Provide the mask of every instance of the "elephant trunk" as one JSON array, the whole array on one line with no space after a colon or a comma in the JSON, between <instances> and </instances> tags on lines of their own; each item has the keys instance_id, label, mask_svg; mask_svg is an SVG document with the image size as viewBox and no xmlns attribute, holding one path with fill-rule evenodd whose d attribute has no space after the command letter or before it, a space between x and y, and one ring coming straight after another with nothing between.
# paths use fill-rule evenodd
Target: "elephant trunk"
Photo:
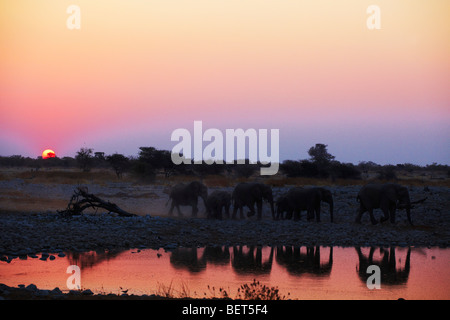
<instances>
[{"instance_id":1,"label":"elephant trunk","mask_svg":"<svg viewBox=\"0 0 450 320\"><path fill-rule=\"evenodd\" d=\"M269 200L270 205L271 207L271 211L273 219L274 220L276 219L274 207L274 202L272 198L271 200Z\"/></svg>"},{"instance_id":2,"label":"elephant trunk","mask_svg":"<svg viewBox=\"0 0 450 320\"><path fill-rule=\"evenodd\" d=\"M203 201L205 208L208 208L207 199L207 197L206 196L202 196L200 197L204 200Z\"/></svg>"},{"instance_id":3,"label":"elephant trunk","mask_svg":"<svg viewBox=\"0 0 450 320\"><path fill-rule=\"evenodd\" d=\"M277 203L276 206L276 218L279 219L277 218L282 217L282 209L281 204Z\"/></svg>"},{"instance_id":4,"label":"elephant trunk","mask_svg":"<svg viewBox=\"0 0 450 320\"><path fill-rule=\"evenodd\" d=\"M409 222L412 227L413 224L411 218L411 212L410 214L411 205L411 201L409 195L409 193L407 193L403 198L402 200L401 198L400 204L401 204L405 205L403 206L406 210L408 222Z\"/></svg>"},{"instance_id":5,"label":"elephant trunk","mask_svg":"<svg viewBox=\"0 0 450 320\"><path fill-rule=\"evenodd\" d=\"M201 192L200 191L200 196L203 200L205 207L206 209L207 207L207 201L208 195L208 191L206 186L203 186Z\"/></svg>"},{"instance_id":6,"label":"elephant trunk","mask_svg":"<svg viewBox=\"0 0 450 320\"><path fill-rule=\"evenodd\" d=\"M413 224L411 218L411 214L410 212L411 206L409 201L406 206L406 208L407 218L411 226L413 226Z\"/></svg>"}]
</instances>

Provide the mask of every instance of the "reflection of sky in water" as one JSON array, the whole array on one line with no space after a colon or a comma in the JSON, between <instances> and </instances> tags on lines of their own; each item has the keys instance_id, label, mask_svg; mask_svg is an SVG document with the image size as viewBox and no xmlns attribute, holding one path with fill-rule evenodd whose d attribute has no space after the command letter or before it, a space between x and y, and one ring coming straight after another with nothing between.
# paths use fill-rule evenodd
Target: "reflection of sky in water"
<instances>
[{"instance_id":1,"label":"reflection of sky in water","mask_svg":"<svg viewBox=\"0 0 450 320\"><path fill-rule=\"evenodd\" d=\"M25 260L14 259L11 263L0 262L0 282L12 286L34 284L40 289L66 288L66 281L69 276L66 272L67 266L75 264L81 268L81 288L88 288L97 293L118 293L122 290L129 289L128 294L154 294L163 289L172 287L174 295L185 290L190 296L197 297L219 295L219 288L225 289L231 297L235 296L240 285L251 282L255 279L267 286L278 286L281 295L295 299L396 299L401 297L408 299L450 299L450 272L448 268L450 260L450 249L399 248L385 249L325 247L298 248L290 247L263 247L210 247L197 249L183 248L168 252L161 250L130 250L121 252L73 254L51 261L44 261L29 258ZM366 288L367 268L371 263L381 267L381 290L370 290Z\"/></svg>"}]
</instances>

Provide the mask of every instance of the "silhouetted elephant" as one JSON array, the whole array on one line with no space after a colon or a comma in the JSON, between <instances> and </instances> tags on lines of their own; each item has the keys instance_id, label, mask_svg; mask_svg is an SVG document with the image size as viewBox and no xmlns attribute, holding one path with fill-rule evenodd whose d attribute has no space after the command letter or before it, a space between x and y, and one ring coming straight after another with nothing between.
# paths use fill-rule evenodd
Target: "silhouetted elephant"
<instances>
[{"instance_id":1,"label":"silhouetted elephant","mask_svg":"<svg viewBox=\"0 0 450 320\"><path fill-rule=\"evenodd\" d=\"M324 188L315 187L313 188L307 188L293 187L285 195L280 197L277 201L277 219L283 218L283 213L287 212L286 218L290 219L294 213L294 219L296 220L300 219L300 214L302 210L306 210L308 220L316 218L319 223L320 221L321 201L329 203L330 217L331 222L333 222L333 199L331 191Z\"/></svg>"},{"instance_id":2,"label":"silhouetted elephant","mask_svg":"<svg viewBox=\"0 0 450 320\"><path fill-rule=\"evenodd\" d=\"M207 217L210 218L222 219L222 210L224 210L227 217L229 218L229 210L231 203L231 194L226 191L215 191L208 195L206 203L206 209Z\"/></svg>"},{"instance_id":3,"label":"silhouetted elephant","mask_svg":"<svg viewBox=\"0 0 450 320\"><path fill-rule=\"evenodd\" d=\"M386 249L380 248L381 260L374 260L373 256L375 251L375 247L371 247L369 254L367 257L362 253L361 248L355 247L359 260L359 267L358 265L357 270L360 280L367 284L367 279L371 274L367 272L367 268L372 265L380 267L381 277L380 281L382 286L383 284L394 285L405 284L409 278L410 268L410 259L411 249L408 248L405 264L403 269L397 269L396 262L395 248L391 247L388 252Z\"/></svg>"},{"instance_id":4,"label":"silhouetted elephant","mask_svg":"<svg viewBox=\"0 0 450 320\"><path fill-rule=\"evenodd\" d=\"M270 204L272 216L275 220L274 205L272 192L272 188L268 185L261 183L239 183L235 188L232 195L233 206L234 205L232 218L235 219L238 208L240 211L240 218L243 219L243 207L246 206L250 209L248 216L249 217L255 214L255 210L254 208L255 202L257 207L257 217L259 221L262 217L262 205L263 199L267 200Z\"/></svg>"},{"instance_id":5,"label":"silhouetted elephant","mask_svg":"<svg viewBox=\"0 0 450 320\"><path fill-rule=\"evenodd\" d=\"M286 195L282 195L280 196L279 196L275 203L276 213L276 219L283 219L285 218L284 215L285 212L288 213L291 211L288 197Z\"/></svg>"},{"instance_id":6,"label":"silhouetted elephant","mask_svg":"<svg viewBox=\"0 0 450 320\"><path fill-rule=\"evenodd\" d=\"M333 247L330 247L330 250L327 262L321 263L320 248L319 246L306 248L306 253L301 253L301 247L279 246L276 251L276 261L280 266L284 266L289 273L295 275L301 275L306 273L323 276L330 275L333 263Z\"/></svg>"},{"instance_id":7,"label":"silhouetted elephant","mask_svg":"<svg viewBox=\"0 0 450 320\"><path fill-rule=\"evenodd\" d=\"M411 219L410 211L411 207L411 203L409 193L407 188L398 184L389 183L385 184L369 184L362 187L358 194L357 199L360 203L360 209L354 222L361 223L362 214L368 210L372 224L376 224L377 222L373 214L373 210L379 208L383 211L384 217L380 219L380 222L386 221L390 218L391 223L395 223L395 213L398 205L402 205L406 208L407 218L410 224L413 225Z\"/></svg>"},{"instance_id":8,"label":"silhouetted elephant","mask_svg":"<svg viewBox=\"0 0 450 320\"><path fill-rule=\"evenodd\" d=\"M198 206L198 197L202 198L206 208L206 202L208 194L207 187L203 184L197 181L193 181L192 183L186 184L181 183L176 185L171 189L169 197L169 201L172 200L171 207L169 211L169 215L172 215L174 207L177 207L178 213L181 217L182 215L179 207L180 205L187 206L192 206L192 216L195 217L198 211L197 204Z\"/></svg>"}]
</instances>

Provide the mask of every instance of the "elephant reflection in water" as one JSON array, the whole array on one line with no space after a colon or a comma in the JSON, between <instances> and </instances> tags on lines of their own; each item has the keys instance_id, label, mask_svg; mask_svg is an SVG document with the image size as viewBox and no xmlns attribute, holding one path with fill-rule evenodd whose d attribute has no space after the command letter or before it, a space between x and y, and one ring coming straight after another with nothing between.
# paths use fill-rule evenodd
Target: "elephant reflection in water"
<instances>
[{"instance_id":1,"label":"elephant reflection in water","mask_svg":"<svg viewBox=\"0 0 450 320\"><path fill-rule=\"evenodd\" d=\"M230 261L230 252L229 247L225 246L226 247L218 246L207 246L204 250L203 255L202 257L209 263L216 265L227 265Z\"/></svg>"},{"instance_id":2,"label":"elephant reflection in water","mask_svg":"<svg viewBox=\"0 0 450 320\"><path fill-rule=\"evenodd\" d=\"M280 266L284 266L289 273L295 275L310 274L318 276L328 276L331 272L333 261L333 247L329 248L329 252L328 261L324 263L321 263L320 250L319 246L306 248L306 253L302 252L300 247L282 246L278 246L276 253L276 261Z\"/></svg>"},{"instance_id":3,"label":"elephant reflection in water","mask_svg":"<svg viewBox=\"0 0 450 320\"><path fill-rule=\"evenodd\" d=\"M76 265L83 269L87 268L91 268L105 261L112 260L119 256L124 250L110 250L106 251L100 250L101 251L81 252L71 252L67 253L67 257L70 265Z\"/></svg>"},{"instance_id":4,"label":"elephant reflection in water","mask_svg":"<svg viewBox=\"0 0 450 320\"><path fill-rule=\"evenodd\" d=\"M405 284L409 278L410 268L410 258L411 248L408 248L405 264L403 269L397 269L396 264L396 259L395 248L391 247L389 251L383 248L379 248L381 259L374 260L373 254L374 255L376 248L371 247L368 257L364 255L360 247L355 247L359 260L359 266L357 270L360 280L366 283L369 276L371 276L371 273L367 273L367 268L371 265L375 265L380 267L381 275L381 285L385 284L390 285L396 285Z\"/></svg>"},{"instance_id":5,"label":"elephant reflection in water","mask_svg":"<svg viewBox=\"0 0 450 320\"><path fill-rule=\"evenodd\" d=\"M256 275L269 274L272 268L274 249L273 247L270 248L270 252L269 257L267 261L263 262L263 258L262 249L259 245L258 247L252 246L248 247L248 250L244 250L244 246L233 246L233 256L231 262L232 267L236 273L241 274L251 273Z\"/></svg>"},{"instance_id":6,"label":"elephant reflection in water","mask_svg":"<svg viewBox=\"0 0 450 320\"><path fill-rule=\"evenodd\" d=\"M210 263L220 265L226 265L230 260L230 253L228 247L222 247L219 246L215 247L206 247L200 257L199 254L201 249L195 247L189 248L178 248L173 251L170 256L170 262L175 268L180 269L186 269L191 272L198 272L203 271L206 267L207 263Z\"/></svg>"}]
</instances>

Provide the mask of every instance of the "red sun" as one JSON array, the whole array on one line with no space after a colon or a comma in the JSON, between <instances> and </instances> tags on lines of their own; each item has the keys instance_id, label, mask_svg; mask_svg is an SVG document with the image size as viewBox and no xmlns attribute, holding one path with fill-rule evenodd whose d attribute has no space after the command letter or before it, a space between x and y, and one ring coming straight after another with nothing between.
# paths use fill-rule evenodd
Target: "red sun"
<instances>
[{"instance_id":1,"label":"red sun","mask_svg":"<svg viewBox=\"0 0 450 320\"><path fill-rule=\"evenodd\" d=\"M54 151L50 149L47 149L42 152L42 158L45 159L52 158L56 157L56 155Z\"/></svg>"}]
</instances>

